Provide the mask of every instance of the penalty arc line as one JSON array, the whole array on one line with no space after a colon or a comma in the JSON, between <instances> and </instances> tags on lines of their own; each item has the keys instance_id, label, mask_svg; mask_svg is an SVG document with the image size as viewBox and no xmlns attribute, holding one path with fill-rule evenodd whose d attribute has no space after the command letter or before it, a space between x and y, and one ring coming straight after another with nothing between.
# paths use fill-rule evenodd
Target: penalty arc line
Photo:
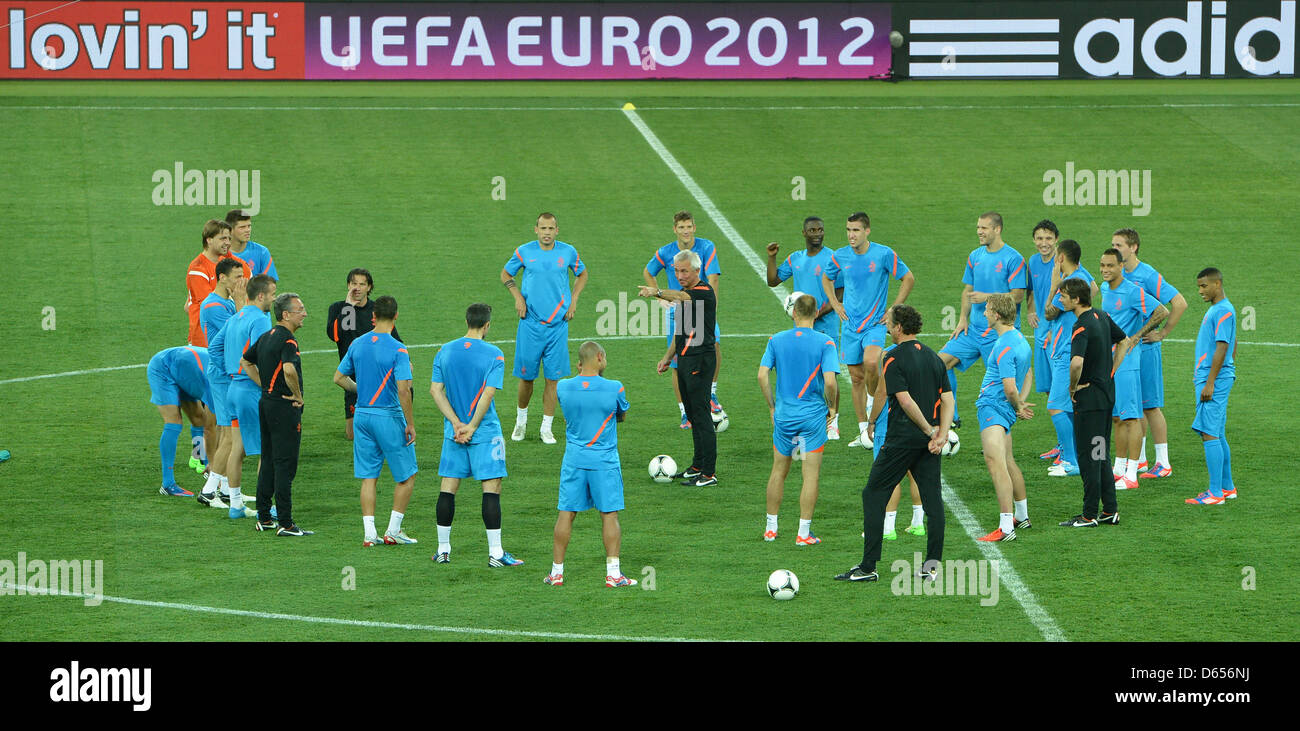
<instances>
[{"instance_id":1,"label":"penalty arc line","mask_svg":"<svg viewBox=\"0 0 1300 731\"><path fill-rule=\"evenodd\" d=\"M994 546L975 540L978 536L978 524L973 514L946 482L942 482L944 501L987 560L998 560L999 578L1023 609L1027 617L1047 641L1066 641L1064 634L1001 552ZM750 264L766 285L766 268L753 250L722 215L713 202L635 111L624 108L624 113L653 150L670 169L729 239L733 246ZM778 301L783 302L788 293L783 286L771 288Z\"/></svg>"},{"instance_id":2,"label":"penalty arc line","mask_svg":"<svg viewBox=\"0 0 1300 731\"><path fill-rule=\"evenodd\" d=\"M641 642L714 642L717 640L671 637L638 637L618 635L571 633L430 625L361 620L245 610L180 603L166 602L75 592L52 591L44 587L31 587L0 580L0 588L7 590L23 590L28 594L62 596L130 605L244 617L357 627L443 633L566 640L622 641Z\"/></svg>"}]
</instances>

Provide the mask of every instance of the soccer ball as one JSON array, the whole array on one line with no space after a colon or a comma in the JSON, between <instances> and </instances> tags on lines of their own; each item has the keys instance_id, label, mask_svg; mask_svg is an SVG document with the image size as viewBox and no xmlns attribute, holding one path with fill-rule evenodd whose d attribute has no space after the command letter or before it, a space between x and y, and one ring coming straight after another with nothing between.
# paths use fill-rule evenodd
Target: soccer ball
<instances>
[{"instance_id":1,"label":"soccer ball","mask_svg":"<svg viewBox=\"0 0 1300 731\"><path fill-rule=\"evenodd\" d=\"M729 419L725 411L710 414L711 415L716 434L717 433L725 432L729 426Z\"/></svg>"},{"instance_id":2,"label":"soccer ball","mask_svg":"<svg viewBox=\"0 0 1300 731\"><path fill-rule=\"evenodd\" d=\"M799 580L793 572L785 569L778 569L771 574L767 582L767 589L770 596L774 599L783 601L793 599L799 592Z\"/></svg>"},{"instance_id":3,"label":"soccer ball","mask_svg":"<svg viewBox=\"0 0 1300 731\"><path fill-rule=\"evenodd\" d=\"M794 305L797 299L805 294L805 293L798 291L794 291L785 298L784 303L784 309L789 317L793 318L793 311Z\"/></svg>"},{"instance_id":4,"label":"soccer ball","mask_svg":"<svg viewBox=\"0 0 1300 731\"><path fill-rule=\"evenodd\" d=\"M960 449L960 440L956 431L950 429L947 438L947 444L941 448L941 455L946 457L956 455Z\"/></svg>"},{"instance_id":5,"label":"soccer ball","mask_svg":"<svg viewBox=\"0 0 1300 731\"><path fill-rule=\"evenodd\" d=\"M651 459L648 468L649 474L656 483L666 483L671 482L673 476L677 471L677 466L674 459L667 455L657 455Z\"/></svg>"}]
</instances>

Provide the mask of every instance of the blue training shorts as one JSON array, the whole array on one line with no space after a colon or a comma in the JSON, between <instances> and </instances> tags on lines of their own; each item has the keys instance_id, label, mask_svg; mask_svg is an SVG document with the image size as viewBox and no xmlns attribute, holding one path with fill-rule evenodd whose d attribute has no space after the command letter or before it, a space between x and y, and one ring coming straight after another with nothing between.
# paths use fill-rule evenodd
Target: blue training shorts
<instances>
[{"instance_id":1,"label":"blue training shorts","mask_svg":"<svg viewBox=\"0 0 1300 731\"><path fill-rule=\"evenodd\" d=\"M947 353L957 359L958 363L955 367L958 371L963 372L976 362L987 358L997 340L997 333L992 327L988 328L984 331L987 335L981 336L973 333L972 328L968 327L967 331L949 340L941 349L940 353Z\"/></svg>"},{"instance_id":2,"label":"blue training shorts","mask_svg":"<svg viewBox=\"0 0 1300 731\"><path fill-rule=\"evenodd\" d=\"M231 426L232 414L228 404L228 393L230 385L230 380L209 380L209 390L212 401L212 409L218 426L226 427Z\"/></svg>"},{"instance_id":3,"label":"blue training shorts","mask_svg":"<svg viewBox=\"0 0 1300 731\"><path fill-rule=\"evenodd\" d=\"M414 444L406 445L405 428L405 419L400 410L395 413L385 410L358 408L354 414L354 477L361 479L379 478L384 461L388 462L389 468L395 482L404 482L418 472Z\"/></svg>"},{"instance_id":4,"label":"blue training shorts","mask_svg":"<svg viewBox=\"0 0 1300 731\"><path fill-rule=\"evenodd\" d=\"M1000 404L992 404L977 400L976 404L977 410L977 417L980 431L993 426L1001 426L1008 434L1017 417L1005 400Z\"/></svg>"},{"instance_id":5,"label":"blue training shorts","mask_svg":"<svg viewBox=\"0 0 1300 731\"><path fill-rule=\"evenodd\" d=\"M1070 383L1069 368L1070 358L1067 351L1066 357L1057 358L1052 361L1052 381L1047 405L1048 409L1057 410L1073 414L1073 403L1069 388Z\"/></svg>"},{"instance_id":6,"label":"blue training shorts","mask_svg":"<svg viewBox=\"0 0 1300 731\"><path fill-rule=\"evenodd\" d=\"M1054 376L1051 359L1048 350L1044 346L1048 331L1044 328L1042 333L1035 331L1034 339L1032 345L1034 356L1033 361L1035 388L1037 392L1050 394Z\"/></svg>"},{"instance_id":7,"label":"blue training shorts","mask_svg":"<svg viewBox=\"0 0 1300 731\"><path fill-rule=\"evenodd\" d=\"M864 363L864 355L867 348L872 346L883 347L887 337L887 331L884 325L880 323L871 323L865 325L860 332L850 329L846 325L842 326L841 345L840 353L842 361L847 365L856 365Z\"/></svg>"},{"instance_id":8,"label":"blue training shorts","mask_svg":"<svg viewBox=\"0 0 1300 731\"><path fill-rule=\"evenodd\" d=\"M805 453L821 451L827 439L827 431L826 414L799 421L785 422L777 419L773 427L773 448L783 456L790 457L796 444L802 447Z\"/></svg>"},{"instance_id":9,"label":"blue training shorts","mask_svg":"<svg viewBox=\"0 0 1300 731\"><path fill-rule=\"evenodd\" d=\"M836 313L830 312L826 317L815 319L813 329L817 332L821 333L829 337L836 347L837 352L841 352L841 322Z\"/></svg>"},{"instance_id":10,"label":"blue training shorts","mask_svg":"<svg viewBox=\"0 0 1300 731\"><path fill-rule=\"evenodd\" d=\"M1200 433L1221 439L1225 439L1228 400L1235 378L1225 378L1221 376L1216 378L1213 398L1207 402L1200 399L1201 390L1206 385L1204 381L1195 383L1194 395L1195 401L1195 417L1191 428Z\"/></svg>"},{"instance_id":11,"label":"blue training shorts","mask_svg":"<svg viewBox=\"0 0 1300 731\"><path fill-rule=\"evenodd\" d=\"M261 396L260 389L248 380L234 380L227 393L227 408L232 416L232 425L239 427L245 455L260 455L260 434L259 403Z\"/></svg>"},{"instance_id":12,"label":"blue training shorts","mask_svg":"<svg viewBox=\"0 0 1300 731\"><path fill-rule=\"evenodd\" d=\"M1162 365L1162 348L1160 343L1146 343L1141 345L1140 381L1141 403L1143 409L1163 408L1164 400Z\"/></svg>"},{"instance_id":13,"label":"blue training shorts","mask_svg":"<svg viewBox=\"0 0 1300 731\"><path fill-rule=\"evenodd\" d=\"M534 380L540 375L549 380L558 380L571 375L568 351L568 322L563 320L552 325L545 325L531 318L520 319L517 331L513 375L523 380Z\"/></svg>"},{"instance_id":14,"label":"blue training shorts","mask_svg":"<svg viewBox=\"0 0 1300 731\"><path fill-rule=\"evenodd\" d=\"M566 461L562 463L557 509L561 511L581 512L594 507L600 512L606 513L624 510L624 492L620 466L611 466L598 469L576 468Z\"/></svg>"},{"instance_id":15,"label":"blue training shorts","mask_svg":"<svg viewBox=\"0 0 1300 731\"><path fill-rule=\"evenodd\" d=\"M478 443L461 444L444 437L438 470L438 476L448 478L472 478L482 481L507 477L505 458L505 442L499 430L491 438Z\"/></svg>"},{"instance_id":16,"label":"blue training shorts","mask_svg":"<svg viewBox=\"0 0 1300 731\"><path fill-rule=\"evenodd\" d=\"M1121 420L1133 420L1142 418L1143 414L1140 401L1139 374L1137 370L1118 371L1113 376L1115 401L1112 411L1112 416Z\"/></svg>"}]
</instances>

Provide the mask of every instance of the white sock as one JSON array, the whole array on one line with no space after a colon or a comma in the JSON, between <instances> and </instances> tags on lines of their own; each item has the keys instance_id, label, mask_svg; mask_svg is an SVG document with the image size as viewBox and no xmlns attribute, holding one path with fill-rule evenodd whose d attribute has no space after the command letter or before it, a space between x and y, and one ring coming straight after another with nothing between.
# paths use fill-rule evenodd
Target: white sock
<instances>
[{"instance_id":1,"label":"white sock","mask_svg":"<svg viewBox=\"0 0 1300 731\"><path fill-rule=\"evenodd\" d=\"M802 538L807 538L810 536L811 528L811 519L806 520L801 518L799 522L798 536Z\"/></svg>"},{"instance_id":2,"label":"white sock","mask_svg":"<svg viewBox=\"0 0 1300 731\"><path fill-rule=\"evenodd\" d=\"M866 412L868 415L871 413L874 403L874 396L870 394L867 395Z\"/></svg>"},{"instance_id":3,"label":"white sock","mask_svg":"<svg viewBox=\"0 0 1300 731\"><path fill-rule=\"evenodd\" d=\"M684 403L682 402L678 402L679 410L681 416L685 416L685 410Z\"/></svg>"},{"instance_id":4,"label":"white sock","mask_svg":"<svg viewBox=\"0 0 1300 731\"><path fill-rule=\"evenodd\" d=\"M517 408L517 415L516 424L526 424L528 417L528 408L527 407L523 408Z\"/></svg>"},{"instance_id":5,"label":"white sock","mask_svg":"<svg viewBox=\"0 0 1300 731\"><path fill-rule=\"evenodd\" d=\"M391 511L387 533L394 534L401 532L401 526L404 515L405 514L395 511Z\"/></svg>"},{"instance_id":6,"label":"white sock","mask_svg":"<svg viewBox=\"0 0 1300 731\"><path fill-rule=\"evenodd\" d=\"M1147 462L1147 440L1144 436L1142 442L1139 462Z\"/></svg>"},{"instance_id":7,"label":"white sock","mask_svg":"<svg viewBox=\"0 0 1300 731\"><path fill-rule=\"evenodd\" d=\"M896 531L896 525L897 511L887 512L885 514L883 526L883 533L888 534Z\"/></svg>"},{"instance_id":8,"label":"white sock","mask_svg":"<svg viewBox=\"0 0 1300 731\"><path fill-rule=\"evenodd\" d=\"M541 422L541 431L547 433L551 432L554 416L543 415Z\"/></svg>"},{"instance_id":9,"label":"white sock","mask_svg":"<svg viewBox=\"0 0 1300 731\"><path fill-rule=\"evenodd\" d=\"M1014 529L1013 513L999 513L999 527L1004 534L1012 532Z\"/></svg>"},{"instance_id":10,"label":"white sock","mask_svg":"<svg viewBox=\"0 0 1300 731\"><path fill-rule=\"evenodd\" d=\"M1137 481L1138 460L1132 459L1128 461L1125 477L1129 480Z\"/></svg>"},{"instance_id":11,"label":"white sock","mask_svg":"<svg viewBox=\"0 0 1300 731\"><path fill-rule=\"evenodd\" d=\"M864 436L868 433L869 422L861 421L858 424L860 434Z\"/></svg>"},{"instance_id":12,"label":"white sock","mask_svg":"<svg viewBox=\"0 0 1300 731\"><path fill-rule=\"evenodd\" d=\"M499 559L503 556L504 552L502 548L501 537L501 529L486 530L490 557Z\"/></svg>"},{"instance_id":13,"label":"white sock","mask_svg":"<svg viewBox=\"0 0 1300 731\"><path fill-rule=\"evenodd\" d=\"M717 381L712 381L711 386L711 395L716 400L717 385Z\"/></svg>"},{"instance_id":14,"label":"white sock","mask_svg":"<svg viewBox=\"0 0 1300 731\"><path fill-rule=\"evenodd\" d=\"M1168 443L1156 443L1155 445L1156 462L1166 467L1171 467L1168 452Z\"/></svg>"},{"instance_id":15,"label":"white sock","mask_svg":"<svg viewBox=\"0 0 1300 731\"><path fill-rule=\"evenodd\" d=\"M363 524L366 540L373 540L377 539L377 532L375 524L375 517L372 515L363 515Z\"/></svg>"},{"instance_id":16,"label":"white sock","mask_svg":"<svg viewBox=\"0 0 1300 731\"><path fill-rule=\"evenodd\" d=\"M1117 457L1114 464L1113 473L1119 475L1123 475L1126 471L1128 459Z\"/></svg>"},{"instance_id":17,"label":"white sock","mask_svg":"<svg viewBox=\"0 0 1300 731\"><path fill-rule=\"evenodd\" d=\"M202 489L202 493L209 496L214 495L221 482L221 476L214 472L210 471L207 479Z\"/></svg>"},{"instance_id":18,"label":"white sock","mask_svg":"<svg viewBox=\"0 0 1300 731\"><path fill-rule=\"evenodd\" d=\"M620 566L620 559L617 557L607 557L606 566L607 564L607 576L616 577L621 576L622 574Z\"/></svg>"},{"instance_id":19,"label":"white sock","mask_svg":"<svg viewBox=\"0 0 1300 731\"><path fill-rule=\"evenodd\" d=\"M451 549L450 540L451 526L447 526L437 525L438 553L449 553Z\"/></svg>"},{"instance_id":20,"label":"white sock","mask_svg":"<svg viewBox=\"0 0 1300 731\"><path fill-rule=\"evenodd\" d=\"M912 505L912 516L911 527L920 526L923 524L924 516L924 509L922 505Z\"/></svg>"},{"instance_id":21,"label":"white sock","mask_svg":"<svg viewBox=\"0 0 1300 731\"><path fill-rule=\"evenodd\" d=\"M774 514L766 514L766 531L778 531L778 516Z\"/></svg>"},{"instance_id":22,"label":"white sock","mask_svg":"<svg viewBox=\"0 0 1300 731\"><path fill-rule=\"evenodd\" d=\"M1027 499L1013 502L1013 508L1016 521L1028 519L1027 503Z\"/></svg>"},{"instance_id":23,"label":"white sock","mask_svg":"<svg viewBox=\"0 0 1300 731\"><path fill-rule=\"evenodd\" d=\"M230 493L226 497L229 507L237 509L244 507L244 497L239 486L232 486L230 489Z\"/></svg>"},{"instance_id":24,"label":"white sock","mask_svg":"<svg viewBox=\"0 0 1300 731\"><path fill-rule=\"evenodd\" d=\"M832 421L834 428L838 430L839 426L839 415L840 414L836 413Z\"/></svg>"},{"instance_id":25,"label":"white sock","mask_svg":"<svg viewBox=\"0 0 1300 731\"><path fill-rule=\"evenodd\" d=\"M551 575L563 575L564 563L552 563Z\"/></svg>"},{"instance_id":26,"label":"white sock","mask_svg":"<svg viewBox=\"0 0 1300 731\"><path fill-rule=\"evenodd\" d=\"M221 483L220 490L223 495L229 495L232 489L226 476L220 476Z\"/></svg>"}]
</instances>

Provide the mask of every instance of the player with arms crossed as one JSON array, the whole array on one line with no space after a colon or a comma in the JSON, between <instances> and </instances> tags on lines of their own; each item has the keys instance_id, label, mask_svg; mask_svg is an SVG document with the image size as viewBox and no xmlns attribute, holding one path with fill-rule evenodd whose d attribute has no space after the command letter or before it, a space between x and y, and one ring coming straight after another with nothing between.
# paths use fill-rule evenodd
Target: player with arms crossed
<instances>
[{"instance_id":1,"label":"player with arms crossed","mask_svg":"<svg viewBox=\"0 0 1300 731\"><path fill-rule=\"evenodd\" d=\"M812 329L818 308L815 297L807 292L794 302L794 328L770 337L759 366L757 376L773 425L773 466L767 484L765 541L774 541L777 537L779 509L783 498L785 481L791 466L791 454L797 444L802 447L803 457L799 528L795 546L816 545L822 540L811 532L811 523L818 495L820 471L827 434L827 417L830 406L837 401L839 363L835 344L826 334ZM768 373L775 367L777 386L774 400Z\"/></svg>"},{"instance_id":2,"label":"player with arms crossed","mask_svg":"<svg viewBox=\"0 0 1300 731\"><path fill-rule=\"evenodd\" d=\"M947 368L951 391L955 397L958 379L952 369L964 371L977 361L987 360L997 336L984 314L985 304L989 295L999 293L1010 294L1017 305L1017 319L1015 325L1019 329L1018 306L1025 296L1028 283L1024 258L1002 240L1003 220L999 213L990 211L980 215L977 221L977 234L980 246L969 254L962 280L965 285L961 295L960 317L949 341L944 345L939 354ZM959 410L955 406L953 428L960 428Z\"/></svg>"},{"instance_id":3,"label":"player with arms crossed","mask_svg":"<svg viewBox=\"0 0 1300 731\"><path fill-rule=\"evenodd\" d=\"M1196 412L1192 427L1202 438L1209 477L1209 488L1196 497L1185 500L1187 504L1216 505L1238 497L1231 471L1231 452L1226 437L1227 402L1235 380L1236 330L1237 320L1235 308L1227 298L1223 288L1222 273L1216 267L1202 269L1197 276L1197 289L1202 299L1211 304L1199 328L1195 349L1194 384L1196 392Z\"/></svg>"},{"instance_id":4,"label":"player with arms crossed","mask_svg":"<svg viewBox=\"0 0 1300 731\"><path fill-rule=\"evenodd\" d=\"M887 337L885 318L890 277L901 281L893 306L905 303L915 283L915 278L901 258L890 247L870 241L870 221L866 212L855 212L848 217L846 228L849 245L834 252L820 278L823 292L843 322L841 338L841 358L848 367L859 434L848 446L871 448L868 417L879 377L877 364ZM844 302L840 301L833 288L842 278Z\"/></svg>"},{"instance_id":5,"label":"player with arms crossed","mask_svg":"<svg viewBox=\"0 0 1300 731\"><path fill-rule=\"evenodd\" d=\"M621 527L617 515L624 508L623 485L617 439L617 424L624 421L629 405L622 382L602 377L607 364L606 352L598 343L587 341L579 347L579 375L558 382L557 395L566 420L566 447L562 464L557 508L559 512L554 530L553 561L550 573L543 580L547 585L558 586L564 584L564 559L576 514L594 507L600 513L606 558L605 586L611 588L635 586L638 582L623 575L620 566Z\"/></svg>"},{"instance_id":6,"label":"player with arms crossed","mask_svg":"<svg viewBox=\"0 0 1300 731\"><path fill-rule=\"evenodd\" d=\"M832 252L823 246L825 229L823 220L818 217L809 217L804 220L802 234L806 243L805 250L793 252L778 266L776 260L780 247L776 241L767 245L767 282L770 287L777 287L780 283L793 279L792 290L813 296L817 305L813 329L831 339L838 353L840 349L840 320L821 286L821 274L832 256ZM827 436L828 440L839 440L839 392L837 387L834 400L830 402ZM843 296L842 276L835 284L835 293L837 300Z\"/></svg>"},{"instance_id":7,"label":"player with arms crossed","mask_svg":"<svg viewBox=\"0 0 1300 731\"><path fill-rule=\"evenodd\" d=\"M1122 276L1122 257L1118 250L1109 247L1100 256L1099 269L1104 282L1101 286L1102 308L1129 338L1129 357L1125 358L1114 373L1115 403L1113 408L1115 449L1116 455L1113 471L1116 490L1137 489L1139 454L1142 432L1140 420L1142 416L1140 382L1140 345L1143 336L1156 327L1168 314L1168 310L1147 297L1145 291Z\"/></svg>"},{"instance_id":8,"label":"player with arms crossed","mask_svg":"<svg viewBox=\"0 0 1300 731\"><path fill-rule=\"evenodd\" d=\"M999 528L977 540L989 542L1016 540L1016 530L1032 527L1027 507L1027 495L1024 477L1014 458L1011 428L1018 419L1027 420L1033 418L1032 403L1027 402L1030 376L1033 371L1032 349L1020 331L1015 329L1016 307L1011 297L1005 294L994 294L985 301L985 316L998 334L986 364L986 374L976 401L977 415L984 458L992 480L999 508Z\"/></svg>"},{"instance_id":9,"label":"player with arms crossed","mask_svg":"<svg viewBox=\"0 0 1300 731\"><path fill-rule=\"evenodd\" d=\"M334 374L333 381L347 391L361 394L364 399L356 409L356 437L354 441L354 476L362 480L360 496L364 532L363 547L418 543L402 531L402 522L412 495L414 480L418 470L414 445L416 435L413 420L412 373L408 350L393 335L398 312L397 301L389 295L374 300L374 329L367 335L354 340ZM388 528L381 540L375 526L377 481L386 459L396 484Z\"/></svg>"},{"instance_id":10,"label":"player with arms crossed","mask_svg":"<svg viewBox=\"0 0 1300 731\"><path fill-rule=\"evenodd\" d=\"M455 497L462 479L472 477L482 483L482 512L489 550L489 567L519 566L525 563L502 549L500 495L503 478L507 476L504 439L494 403L495 394L504 384L504 355L500 349L483 340L490 326L491 306L476 302L466 310L467 333L463 337L444 344L435 356L430 393L444 418L444 436L438 472L442 480L436 509L438 541L437 553L431 558L437 563L450 563L450 536L455 510Z\"/></svg>"},{"instance_id":11,"label":"player with arms crossed","mask_svg":"<svg viewBox=\"0 0 1300 731\"><path fill-rule=\"evenodd\" d=\"M1053 271L1056 267L1056 248L1059 241L1059 230L1053 221L1045 219L1036 224L1032 232L1032 238L1037 255L1027 258L1027 266L1029 285L1026 290L1026 323L1034 332L1031 347L1033 351L1033 377L1035 389L1042 394L1050 394L1053 372L1050 355L1050 341L1048 337L1052 323L1044 316L1051 292ZM1051 449L1039 455L1041 459L1054 460L1062 455L1059 443Z\"/></svg>"},{"instance_id":12,"label":"player with arms crossed","mask_svg":"<svg viewBox=\"0 0 1300 731\"><path fill-rule=\"evenodd\" d=\"M1138 285L1159 304L1167 307L1170 313L1161 327L1145 335L1139 353L1133 354L1141 358L1140 375L1143 415L1143 434L1139 470L1147 464L1145 435L1148 423L1155 448L1156 460L1149 470L1139 476L1146 479L1168 477L1173 473L1168 452L1168 428L1162 409L1164 401L1163 394L1162 342L1178 323L1188 306L1185 298L1152 267L1139 260L1140 237L1133 228L1121 228L1112 237L1112 245L1124 259L1124 278Z\"/></svg>"},{"instance_id":13,"label":"player with arms crossed","mask_svg":"<svg viewBox=\"0 0 1300 731\"><path fill-rule=\"evenodd\" d=\"M660 271L666 271L667 285L666 290L684 290L677 277L673 263L679 254L686 251L694 251L702 262L700 274L708 283L716 295L720 272L714 241L695 236L696 225L690 212L683 210L674 214L674 231L676 239L657 250L643 270L643 277L647 287L659 289L656 277ZM715 322L713 342L715 365L711 375L710 414L723 414L724 410L717 398L717 382L720 369L720 329ZM679 406L681 430L692 428L677 378L673 380L674 392ZM673 345L676 331L675 318L676 309L666 302L666 334L668 346ZM670 366L677 369L677 362L674 358Z\"/></svg>"},{"instance_id":14,"label":"player with arms crossed","mask_svg":"<svg viewBox=\"0 0 1300 731\"><path fill-rule=\"evenodd\" d=\"M557 239L558 225L554 214L544 212L538 216L534 229L537 239L517 247L501 272L501 282L513 295L519 320L516 341L514 376L520 379L517 416L511 439L519 442L525 439L529 405L536 377L544 371L543 415L540 434L543 444L556 444L552 429L556 405L556 387L558 379L569 376L568 343L568 323L576 314L577 301L588 280L587 269L574 247ZM522 287L517 286L514 277L522 269L528 270ZM576 278L571 291L569 280L570 270Z\"/></svg>"},{"instance_id":15,"label":"player with arms crossed","mask_svg":"<svg viewBox=\"0 0 1300 731\"><path fill-rule=\"evenodd\" d=\"M218 508L229 508L220 495L229 495L230 487L225 474L231 447L231 420L226 404L230 380L224 372L224 339L221 334L224 325L246 302L246 283L240 263L233 258L219 260L216 266L217 283L213 291L204 299L200 311L200 323L208 343L209 358L206 364L205 373L212 399L210 404L216 424L206 432L212 435L207 441L207 446L212 449L208 479L197 498L199 503Z\"/></svg>"},{"instance_id":16,"label":"player with arms crossed","mask_svg":"<svg viewBox=\"0 0 1300 731\"><path fill-rule=\"evenodd\" d=\"M1074 239L1064 239L1057 246L1057 255L1044 316L1050 324L1046 335L1046 346L1052 370L1047 409L1057 436L1060 454L1048 470L1049 476L1061 477L1078 474L1078 458L1074 444L1074 408L1069 388L1070 344L1076 316L1072 310L1063 306L1059 293L1063 282L1077 278L1088 284L1091 297L1099 296L1099 291L1090 273L1080 266L1081 248Z\"/></svg>"}]
</instances>

